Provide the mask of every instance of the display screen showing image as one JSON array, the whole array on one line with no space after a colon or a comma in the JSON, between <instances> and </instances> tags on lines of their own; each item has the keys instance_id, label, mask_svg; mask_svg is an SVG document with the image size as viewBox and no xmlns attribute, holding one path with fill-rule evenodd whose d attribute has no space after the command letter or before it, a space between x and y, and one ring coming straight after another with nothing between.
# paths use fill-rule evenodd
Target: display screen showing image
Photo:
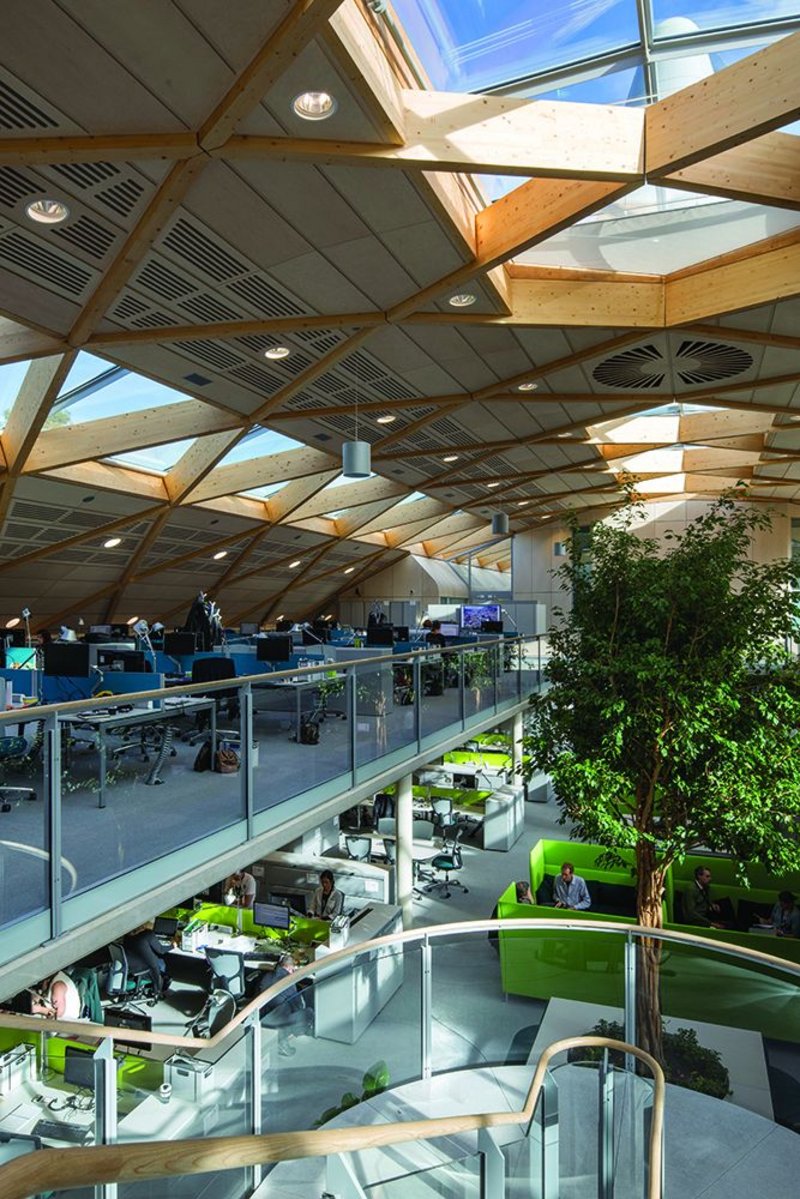
<instances>
[{"instance_id":1,"label":"display screen showing image","mask_svg":"<svg viewBox=\"0 0 800 1199\"><path fill-rule=\"evenodd\" d=\"M501 617L500 604L484 604L482 605L462 605L461 624L462 628L481 631L483 621L500 621Z\"/></svg>"}]
</instances>

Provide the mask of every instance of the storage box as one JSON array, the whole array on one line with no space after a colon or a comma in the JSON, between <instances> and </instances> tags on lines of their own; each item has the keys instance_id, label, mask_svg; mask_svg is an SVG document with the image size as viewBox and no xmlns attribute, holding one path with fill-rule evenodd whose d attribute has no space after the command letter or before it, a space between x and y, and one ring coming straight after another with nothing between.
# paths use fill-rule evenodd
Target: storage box
<instances>
[{"instance_id":1,"label":"storage box","mask_svg":"<svg viewBox=\"0 0 800 1199\"><path fill-rule=\"evenodd\" d=\"M200 1104L209 1096L213 1088L214 1074L214 1064L176 1054L164 1063L164 1081L171 1084L173 1096Z\"/></svg>"}]
</instances>

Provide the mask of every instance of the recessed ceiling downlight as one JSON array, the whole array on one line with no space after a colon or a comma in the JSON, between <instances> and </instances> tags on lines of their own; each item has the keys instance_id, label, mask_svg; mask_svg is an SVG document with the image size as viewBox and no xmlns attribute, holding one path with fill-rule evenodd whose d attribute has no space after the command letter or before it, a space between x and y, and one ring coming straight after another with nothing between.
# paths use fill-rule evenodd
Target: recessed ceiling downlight
<instances>
[{"instance_id":1,"label":"recessed ceiling downlight","mask_svg":"<svg viewBox=\"0 0 800 1199\"><path fill-rule=\"evenodd\" d=\"M213 560L217 561L223 559L227 556L228 550L221 550L213 554Z\"/></svg>"},{"instance_id":2,"label":"recessed ceiling downlight","mask_svg":"<svg viewBox=\"0 0 800 1199\"><path fill-rule=\"evenodd\" d=\"M523 392L532 392L538 389L538 383L534 382L525 382L518 385L518 391Z\"/></svg>"},{"instance_id":3,"label":"recessed ceiling downlight","mask_svg":"<svg viewBox=\"0 0 800 1199\"><path fill-rule=\"evenodd\" d=\"M110 549L114 548L121 544L121 538L117 537L113 537L106 540L103 544L103 548Z\"/></svg>"},{"instance_id":4,"label":"recessed ceiling downlight","mask_svg":"<svg viewBox=\"0 0 800 1199\"><path fill-rule=\"evenodd\" d=\"M307 91L295 97L292 106L296 115L306 120L318 121L326 119L333 115L337 108L337 102L333 96L324 91Z\"/></svg>"},{"instance_id":5,"label":"recessed ceiling downlight","mask_svg":"<svg viewBox=\"0 0 800 1199\"><path fill-rule=\"evenodd\" d=\"M386 414L376 418L376 423L381 424L389 424L395 422L397 418L396 419L396 415Z\"/></svg>"},{"instance_id":6,"label":"recessed ceiling downlight","mask_svg":"<svg viewBox=\"0 0 800 1199\"><path fill-rule=\"evenodd\" d=\"M26 212L29 218L38 223L48 225L56 225L64 222L70 216L70 209L66 203L58 199L50 197L43 197L29 203L26 207Z\"/></svg>"},{"instance_id":7,"label":"recessed ceiling downlight","mask_svg":"<svg viewBox=\"0 0 800 1199\"><path fill-rule=\"evenodd\" d=\"M291 352L290 348L285 346L280 345L278 346L270 347L265 352L265 357L271 360L280 360L289 356Z\"/></svg>"},{"instance_id":8,"label":"recessed ceiling downlight","mask_svg":"<svg viewBox=\"0 0 800 1199\"><path fill-rule=\"evenodd\" d=\"M458 308L463 308L468 307L475 303L477 299L477 295L470 293L459 293L450 297L448 302L452 306Z\"/></svg>"}]
</instances>

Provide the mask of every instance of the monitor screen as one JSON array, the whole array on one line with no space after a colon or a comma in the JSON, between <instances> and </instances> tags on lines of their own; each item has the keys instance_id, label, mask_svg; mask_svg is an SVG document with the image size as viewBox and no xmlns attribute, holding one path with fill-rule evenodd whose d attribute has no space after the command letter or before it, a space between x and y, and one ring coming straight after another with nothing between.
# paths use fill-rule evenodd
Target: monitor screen
<instances>
[{"instance_id":1,"label":"monitor screen","mask_svg":"<svg viewBox=\"0 0 800 1199\"><path fill-rule=\"evenodd\" d=\"M440 627L441 635L447 638L456 638L459 634L459 626L454 623L442 623Z\"/></svg>"},{"instance_id":2,"label":"monitor screen","mask_svg":"<svg viewBox=\"0 0 800 1199\"><path fill-rule=\"evenodd\" d=\"M97 653L97 664L102 670L138 673L143 673L147 671L148 665L145 653L141 651L121 651L117 649L106 650L100 649Z\"/></svg>"},{"instance_id":3,"label":"monitor screen","mask_svg":"<svg viewBox=\"0 0 800 1199\"><path fill-rule=\"evenodd\" d=\"M501 634L503 631L503 621L487 620L483 620L481 623L481 631L485 633Z\"/></svg>"},{"instance_id":4,"label":"monitor screen","mask_svg":"<svg viewBox=\"0 0 800 1199\"><path fill-rule=\"evenodd\" d=\"M80 1088L94 1090L94 1051L89 1049L83 1049L70 1045L66 1045L64 1059L64 1081Z\"/></svg>"},{"instance_id":5,"label":"monitor screen","mask_svg":"<svg viewBox=\"0 0 800 1199\"><path fill-rule=\"evenodd\" d=\"M269 896L269 904L287 907L296 913L302 916L306 916L307 906L307 897L305 893L301 891L295 892L270 891Z\"/></svg>"},{"instance_id":6,"label":"monitor screen","mask_svg":"<svg viewBox=\"0 0 800 1199\"><path fill-rule=\"evenodd\" d=\"M253 636L259 632L260 627L258 622L245 622L240 625L239 632L241 636Z\"/></svg>"},{"instance_id":7,"label":"monitor screen","mask_svg":"<svg viewBox=\"0 0 800 1199\"><path fill-rule=\"evenodd\" d=\"M404 642L409 641L409 626L400 626L394 625L394 637L396 641L402 641Z\"/></svg>"},{"instance_id":8,"label":"monitor screen","mask_svg":"<svg viewBox=\"0 0 800 1199\"><path fill-rule=\"evenodd\" d=\"M75 677L88 678L90 673L90 646L82 643L54 643L43 647L44 663L44 674L48 676Z\"/></svg>"},{"instance_id":9,"label":"monitor screen","mask_svg":"<svg viewBox=\"0 0 800 1199\"><path fill-rule=\"evenodd\" d=\"M264 662L278 662L285 663L291 659L293 642L291 636L270 636L256 640L256 660Z\"/></svg>"},{"instance_id":10,"label":"monitor screen","mask_svg":"<svg viewBox=\"0 0 800 1199\"><path fill-rule=\"evenodd\" d=\"M36 649L28 647L12 647L5 650L5 664L7 669L22 670L36 670Z\"/></svg>"},{"instance_id":11,"label":"monitor screen","mask_svg":"<svg viewBox=\"0 0 800 1199\"><path fill-rule=\"evenodd\" d=\"M391 647L394 643L394 627L385 623L384 625L372 626L367 628L367 634L366 643L368 647Z\"/></svg>"},{"instance_id":12,"label":"monitor screen","mask_svg":"<svg viewBox=\"0 0 800 1199\"><path fill-rule=\"evenodd\" d=\"M501 617L500 604L484 604L482 605L463 605L461 612L461 627L479 632L483 621L500 621Z\"/></svg>"},{"instance_id":13,"label":"monitor screen","mask_svg":"<svg viewBox=\"0 0 800 1199\"><path fill-rule=\"evenodd\" d=\"M157 937L164 938L171 938L175 936L178 930L178 926L179 922L177 918L160 916L155 918L153 927L153 931Z\"/></svg>"},{"instance_id":14,"label":"monitor screen","mask_svg":"<svg viewBox=\"0 0 800 1199\"><path fill-rule=\"evenodd\" d=\"M91 625L89 628L89 632L93 634L104 634L110 636L112 633L112 626L109 624L103 624L99 625Z\"/></svg>"},{"instance_id":15,"label":"monitor screen","mask_svg":"<svg viewBox=\"0 0 800 1199\"><path fill-rule=\"evenodd\" d=\"M289 908L281 904L255 902L253 908L253 919L255 924L265 927L283 930L290 930L291 914Z\"/></svg>"},{"instance_id":16,"label":"monitor screen","mask_svg":"<svg viewBox=\"0 0 800 1199\"><path fill-rule=\"evenodd\" d=\"M107 1008L104 1011L104 1022L106 1026L146 1032L152 1032L152 1015L123 1009ZM120 1046L126 1046L144 1052L150 1051L153 1045L149 1042L131 1041L115 1036L115 1045Z\"/></svg>"},{"instance_id":17,"label":"monitor screen","mask_svg":"<svg viewBox=\"0 0 800 1199\"><path fill-rule=\"evenodd\" d=\"M193 655L196 651L196 643L195 634L191 632L173 632L164 634L163 650L166 655L171 656Z\"/></svg>"},{"instance_id":18,"label":"monitor screen","mask_svg":"<svg viewBox=\"0 0 800 1199\"><path fill-rule=\"evenodd\" d=\"M282 633L287 633L292 630L294 622L290 619L277 619L275 627L277 632Z\"/></svg>"}]
</instances>

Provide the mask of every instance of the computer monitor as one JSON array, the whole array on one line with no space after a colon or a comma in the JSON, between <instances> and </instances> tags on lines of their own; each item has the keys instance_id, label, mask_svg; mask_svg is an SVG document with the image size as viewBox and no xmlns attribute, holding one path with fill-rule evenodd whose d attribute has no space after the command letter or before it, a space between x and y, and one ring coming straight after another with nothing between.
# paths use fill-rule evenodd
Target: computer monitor
<instances>
[{"instance_id":1,"label":"computer monitor","mask_svg":"<svg viewBox=\"0 0 800 1199\"><path fill-rule=\"evenodd\" d=\"M394 637L395 641L400 641L404 642L409 641L410 638L408 626L400 626L394 625Z\"/></svg>"},{"instance_id":2,"label":"computer monitor","mask_svg":"<svg viewBox=\"0 0 800 1199\"><path fill-rule=\"evenodd\" d=\"M483 620L481 623L481 631L485 633L502 634L503 630L503 622L498 620Z\"/></svg>"},{"instance_id":3,"label":"computer monitor","mask_svg":"<svg viewBox=\"0 0 800 1199\"><path fill-rule=\"evenodd\" d=\"M104 1012L104 1022L106 1026L146 1032L152 1032L152 1015L123 1009L106 1008ZM123 1046L144 1052L151 1051L152 1043L124 1039L119 1037L115 1037L115 1044L121 1047Z\"/></svg>"},{"instance_id":4,"label":"computer monitor","mask_svg":"<svg viewBox=\"0 0 800 1199\"><path fill-rule=\"evenodd\" d=\"M289 661L291 657L293 644L291 636L269 636L256 640L256 660L262 662L279 662L284 663Z\"/></svg>"},{"instance_id":5,"label":"computer monitor","mask_svg":"<svg viewBox=\"0 0 800 1199\"><path fill-rule=\"evenodd\" d=\"M90 646L83 643L54 643L43 647L44 669L44 675L49 676L88 678L90 673Z\"/></svg>"},{"instance_id":6,"label":"computer monitor","mask_svg":"<svg viewBox=\"0 0 800 1199\"><path fill-rule=\"evenodd\" d=\"M307 646L318 645L327 641L327 636L328 632L327 628L318 628L315 626L312 630L304 629L301 632L303 646Z\"/></svg>"},{"instance_id":7,"label":"computer monitor","mask_svg":"<svg viewBox=\"0 0 800 1199\"><path fill-rule=\"evenodd\" d=\"M64 1081L76 1087L94 1090L94 1051L90 1049L82 1049L72 1045L66 1045L64 1055Z\"/></svg>"},{"instance_id":8,"label":"computer monitor","mask_svg":"<svg viewBox=\"0 0 800 1199\"><path fill-rule=\"evenodd\" d=\"M447 622L449 623L442 623L440 627L441 635L447 638L453 638L458 637L460 630L457 624Z\"/></svg>"},{"instance_id":9,"label":"computer monitor","mask_svg":"<svg viewBox=\"0 0 800 1199\"><path fill-rule=\"evenodd\" d=\"M286 633L291 632L294 622L290 619L280 619L276 621L275 629L279 633Z\"/></svg>"},{"instance_id":10,"label":"computer monitor","mask_svg":"<svg viewBox=\"0 0 800 1199\"><path fill-rule=\"evenodd\" d=\"M100 624L98 625L91 625L89 628L89 634L102 634L111 636L112 632L112 626L109 624Z\"/></svg>"},{"instance_id":11,"label":"computer monitor","mask_svg":"<svg viewBox=\"0 0 800 1199\"><path fill-rule=\"evenodd\" d=\"M32 647L25 647L21 648L16 646L6 649L5 654L5 664L7 669L20 670L36 670L36 649Z\"/></svg>"},{"instance_id":12,"label":"computer monitor","mask_svg":"<svg viewBox=\"0 0 800 1199\"><path fill-rule=\"evenodd\" d=\"M253 908L253 920L256 925L282 930L289 930L291 923L291 914L289 908L282 904L255 902Z\"/></svg>"},{"instance_id":13,"label":"computer monitor","mask_svg":"<svg viewBox=\"0 0 800 1199\"><path fill-rule=\"evenodd\" d=\"M104 650L100 648L97 652L97 665L104 671L120 672L143 673L148 670L148 663L144 651L121 651L117 649Z\"/></svg>"},{"instance_id":14,"label":"computer monitor","mask_svg":"<svg viewBox=\"0 0 800 1199\"><path fill-rule=\"evenodd\" d=\"M177 918L159 916L154 919L153 931L156 936L162 938L171 938L175 936L178 930L179 922Z\"/></svg>"},{"instance_id":15,"label":"computer monitor","mask_svg":"<svg viewBox=\"0 0 800 1199\"><path fill-rule=\"evenodd\" d=\"M27 634L25 628L17 628L12 630L8 630L5 634L5 637L9 646L21 648L27 646Z\"/></svg>"},{"instance_id":16,"label":"computer monitor","mask_svg":"<svg viewBox=\"0 0 800 1199\"><path fill-rule=\"evenodd\" d=\"M298 915L305 916L307 911L307 897L305 892L299 891L295 892L271 891L269 894L269 903L272 905L285 906Z\"/></svg>"},{"instance_id":17,"label":"computer monitor","mask_svg":"<svg viewBox=\"0 0 800 1199\"><path fill-rule=\"evenodd\" d=\"M168 656L178 656L193 655L196 651L196 638L194 633L190 632L172 632L164 634L163 652Z\"/></svg>"},{"instance_id":18,"label":"computer monitor","mask_svg":"<svg viewBox=\"0 0 800 1199\"><path fill-rule=\"evenodd\" d=\"M240 624L239 630L240 636L253 636L259 632L260 627L258 622L244 622Z\"/></svg>"},{"instance_id":19,"label":"computer monitor","mask_svg":"<svg viewBox=\"0 0 800 1199\"><path fill-rule=\"evenodd\" d=\"M461 614L461 627L480 632L483 621L499 621L501 617L500 604L483 604L481 605L462 605Z\"/></svg>"},{"instance_id":20,"label":"computer monitor","mask_svg":"<svg viewBox=\"0 0 800 1199\"><path fill-rule=\"evenodd\" d=\"M390 624L370 626L367 629L366 643L368 647L391 647L394 643L394 626Z\"/></svg>"}]
</instances>

